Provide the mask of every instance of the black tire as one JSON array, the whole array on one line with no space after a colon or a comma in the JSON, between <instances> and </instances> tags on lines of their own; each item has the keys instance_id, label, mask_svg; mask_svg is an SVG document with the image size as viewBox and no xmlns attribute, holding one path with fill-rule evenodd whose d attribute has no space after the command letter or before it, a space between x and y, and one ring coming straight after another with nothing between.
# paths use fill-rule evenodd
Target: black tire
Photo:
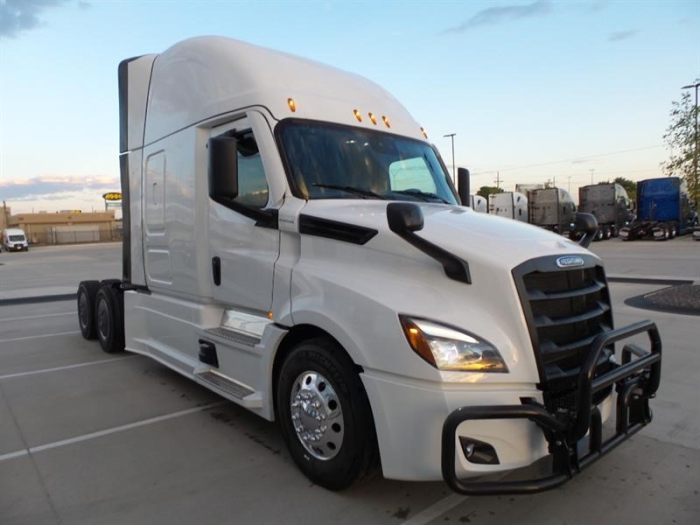
<instances>
[{"instance_id":1,"label":"black tire","mask_svg":"<svg viewBox=\"0 0 700 525\"><path fill-rule=\"evenodd\" d=\"M378 450L375 429L370 405L362 383L353 363L337 343L328 338L317 338L297 344L286 357L280 368L277 381L276 402L277 415L287 447L293 459L302 472L315 483L329 490L342 490L368 477L375 470L378 463ZM298 380L309 372L328 382L330 388L324 387L334 394L339 404L341 427L335 422L323 432L323 441L329 450L315 449L316 454L327 454L331 456L321 460L305 447L321 447L317 444L303 445L292 418L292 397L295 392L300 392ZM341 432L340 444L334 444L332 432ZM303 423L308 416L306 412L299 420ZM327 412L328 422L333 421L333 415Z\"/></svg>"},{"instance_id":2,"label":"black tire","mask_svg":"<svg viewBox=\"0 0 700 525\"><path fill-rule=\"evenodd\" d=\"M670 232L670 239L675 239L675 238L677 235L677 228L675 223L671 223L669 226Z\"/></svg>"},{"instance_id":3,"label":"black tire","mask_svg":"<svg viewBox=\"0 0 700 525\"><path fill-rule=\"evenodd\" d=\"M610 227L606 226L605 228L604 226L604 238L605 240L609 240L611 236L611 232Z\"/></svg>"},{"instance_id":4,"label":"black tire","mask_svg":"<svg viewBox=\"0 0 700 525\"><path fill-rule=\"evenodd\" d=\"M95 302L97 293L100 285L98 281L81 281L77 293L77 307L79 324L82 336L88 340L93 340L97 337L95 313Z\"/></svg>"},{"instance_id":5,"label":"black tire","mask_svg":"<svg viewBox=\"0 0 700 525\"><path fill-rule=\"evenodd\" d=\"M107 353L117 353L123 351L125 347L124 334L123 309L123 297L121 293L110 286L102 285L97 293L95 304L95 321L97 337L103 350Z\"/></svg>"}]
</instances>

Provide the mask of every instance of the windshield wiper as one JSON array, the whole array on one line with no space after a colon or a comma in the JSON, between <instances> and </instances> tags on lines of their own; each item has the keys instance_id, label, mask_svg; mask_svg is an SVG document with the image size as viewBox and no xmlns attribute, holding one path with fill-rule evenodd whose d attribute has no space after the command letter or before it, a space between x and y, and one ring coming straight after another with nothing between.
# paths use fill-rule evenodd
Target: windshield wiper
<instances>
[{"instance_id":1,"label":"windshield wiper","mask_svg":"<svg viewBox=\"0 0 700 525\"><path fill-rule=\"evenodd\" d=\"M431 202L434 200L439 200L437 201L447 204L451 204L449 202L438 195L433 193L420 191L421 190L392 190L392 193L407 195L417 198L425 202Z\"/></svg>"},{"instance_id":2,"label":"windshield wiper","mask_svg":"<svg viewBox=\"0 0 700 525\"><path fill-rule=\"evenodd\" d=\"M312 186L321 188L332 189L343 191L347 193L353 194L361 196L365 198L372 198L384 200L387 198L370 190L367 190L350 186L337 185L329 184L318 183L314 183Z\"/></svg>"}]
</instances>

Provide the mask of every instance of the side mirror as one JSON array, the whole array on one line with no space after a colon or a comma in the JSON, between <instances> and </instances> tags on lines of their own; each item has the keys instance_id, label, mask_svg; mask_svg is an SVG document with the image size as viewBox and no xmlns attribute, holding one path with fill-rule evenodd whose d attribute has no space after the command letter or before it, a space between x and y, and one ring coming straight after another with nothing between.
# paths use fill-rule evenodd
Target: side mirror
<instances>
[{"instance_id":1,"label":"side mirror","mask_svg":"<svg viewBox=\"0 0 700 525\"><path fill-rule=\"evenodd\" d=\"M576 231L580 231L584 233L583 237L580 239L579 243L582 247L587 248L593 239L598 229L598 225L596 217L589 213L578 212L575 216L574 223L574 227Z\"/></svg>"},{"instance_id":2,"label":"side mirror","mask_svg":"<svg viewBox=\"0 0 700 525\"><path fill-rule=\"evenodd\" d=\"M393 202L388 204L387 209L387 219L390 230L398 235L402 235L408 232L413 232L421 230L424 225L424 219L421 209L417 204L405 202Z\"/></svg>"},{"instance_id":3,"label":"side mirror","mask_svg":"<svg viewBox=\"0 0 700 525\"><path fill-rule=\"evenodd\" d=\"M470 174L468 169L464 168L458 168L458 194L460 198L461 204L468 207L471 205L470 198Z\"/></svg>"},{"instance_id":4,"label":"side mirror","mask_svg":"<svg viewBox=\"0 0 700 525\"><path fill-rule=\"evenodd\" d=\"M218 202L222 200L226 201L230 201L236 198L238 194L237 152L238 148L238 142L235 138L228 136L211 137L208 142L208 158L209 162L208 171L209 195L212 199Z\"/></svg>"}]
</instances>

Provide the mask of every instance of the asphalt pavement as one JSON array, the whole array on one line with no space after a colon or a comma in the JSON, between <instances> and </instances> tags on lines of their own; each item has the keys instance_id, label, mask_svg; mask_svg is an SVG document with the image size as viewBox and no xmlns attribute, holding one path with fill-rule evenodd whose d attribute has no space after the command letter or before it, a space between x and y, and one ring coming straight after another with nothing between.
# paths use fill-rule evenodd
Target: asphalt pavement
<instances>
[{"instance_id":1,"label":"asphalt pavement","mask_svg":"<svg viewBox=\"0 0 700 525\"><path fill-rule=\"evenodd\" d=\"M96 342L83 340L79 333L74 300L19 304L6 301L23 293L37 294L49 290L74 293L79 280L119 276L121 259L120 244L73 247L47 248L0 256L0 322L0 524L186 524L195 523L275 524L391 524L500 523L567 524L696 524L700 519L700 354L697 350L698 317L643 310L625 304L625 300L663 287L640 283L611 283L616 327L649 318L658 324L664 344L662 384L652 404L655 418L649 426L561 488L534 496L464 497L451 493L443 483L398 482L376 477L351 490L333 494L314 485L298 471L286 451L277 425L263 420L147 358L131 354L105 355ZM666 246L683 246L675 256L659 251L663 243L641 243L630 252L624 252L628 244L615 241L593 245L609 268L624 275L694 278L700 243L677 238Z\"/></svg>"}]
</instances>

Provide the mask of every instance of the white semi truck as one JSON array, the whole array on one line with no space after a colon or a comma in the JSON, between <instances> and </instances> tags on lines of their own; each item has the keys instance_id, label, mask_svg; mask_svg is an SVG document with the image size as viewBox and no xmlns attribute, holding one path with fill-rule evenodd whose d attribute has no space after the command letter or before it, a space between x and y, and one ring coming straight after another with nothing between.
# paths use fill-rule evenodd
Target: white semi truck
<instances>
[{"instance_id":1,"label":"white semi truck","mask_svg":"<svg viewBox=\"0 0 700 525\"><path fill-rule=\"evenodd\" d=\"M514 192L504 192L489 195L489 214L491 214L515 220L526 222L528 221L528 199L525 194L516 191Z\"/></svg>"},{"instance_id":2,"label":"white semi truck","mask_svg":"<svg viewBox=\"0 0 700 525\"><path fill-rule=\"evenodd\" d=\"M532 493L558 486L652 420L648 401L659 385L661 344L655 324L647 321L615 330L605 273L599 258L567 239L527 224L477 213L459 203L469 202L468 181L456 193L442 160L424 130L390 94L365 78L310 61L222 37L185 40L162 53L124 60L119 67L121 140L120 157L124 214L123 278L81 282L78 292L79 325L85 338L97 337L105 352L128 351L146 355L268 420L278 420L292 458L310 479L328 489L344 489L380 467L386 478L409 480L445 480L453 490L466 494ZM485 481L477 477L525 467L545 457L553 458L547 475L523 481ZM649 334L650 350L627 344L618 363L613 343L641 333ZM611 438L603 440L601 425L614 409L618 422ZM581 214L578 226L593 234L596 220Z\"/></svg>"}]
</instances>

